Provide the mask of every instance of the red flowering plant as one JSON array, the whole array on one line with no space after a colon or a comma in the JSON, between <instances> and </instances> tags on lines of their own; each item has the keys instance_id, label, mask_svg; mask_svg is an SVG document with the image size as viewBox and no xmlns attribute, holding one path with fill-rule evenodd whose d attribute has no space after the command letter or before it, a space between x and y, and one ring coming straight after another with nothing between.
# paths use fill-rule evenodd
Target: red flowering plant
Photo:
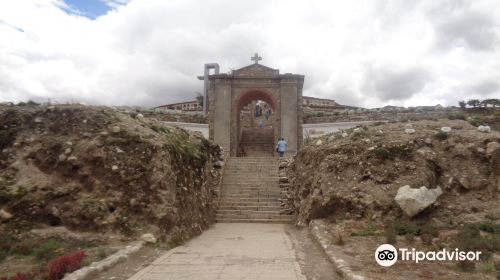
<instances>
[{"instance_id":1,"label":"red flowering plant","mask_svg":"<svg viewBox=\"0 0 500 280\"><path fill-rule=\"evenodd\" d=\"M49 276L49 280L58 280L63 277L65 273L69 273L74 271L82 267L82 263L86 255L85 251L81 250L69 255L58 257L49 262L48 268Z\"/></svg>"}]
</instances>

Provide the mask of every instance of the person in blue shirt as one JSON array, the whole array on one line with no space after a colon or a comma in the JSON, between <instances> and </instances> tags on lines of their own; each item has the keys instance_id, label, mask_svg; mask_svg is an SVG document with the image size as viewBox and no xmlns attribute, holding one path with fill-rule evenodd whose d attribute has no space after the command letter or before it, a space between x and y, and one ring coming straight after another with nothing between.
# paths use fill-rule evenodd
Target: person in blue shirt
<instances>
[{"instance_id":1,"label":"person in blue shirt","mask_svg":"<svg viewBox=\"0 0 500 280\"><path fill-rule=\"evenodd\" d=\"M280 157L283 157L286 150L286 148L287 142L283 139L285 138L280 138L276 146L276 150L280 155Z\"/></svg>"}]
</instances>

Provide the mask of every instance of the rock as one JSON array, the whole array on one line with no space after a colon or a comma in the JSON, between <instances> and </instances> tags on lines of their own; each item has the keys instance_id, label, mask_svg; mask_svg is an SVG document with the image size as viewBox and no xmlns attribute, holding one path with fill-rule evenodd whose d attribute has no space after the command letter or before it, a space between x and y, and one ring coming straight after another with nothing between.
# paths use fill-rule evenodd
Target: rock
<instances>
[{"instance_id":1,"label":"rock","mask_svg":"<svg viewBox=\"0 0 500 280\"><path fill-rule=\"evenodd\" d=\"M480 147L478 149L477 147L477 152L483 154L485 153L485 149L484 149Z\"/></svg>"},{"instance_id":2,"label":"rock","mask_svg":"<svg viewBox=\"0 0 500 280\"><path fill-rule=\"evenodd\" d=\"M60 212L54 205L51 209L52 214L57 217L61 216L60 215Z\"/></svg>"},{"instance_id":3,"label":"rock","mask_svg":"<svg viewBox=\"0 0 500 280\"><path fill-rule=\"evenodd\" d=\"M321 139L319 139L316 143L317 146L324 144L323 143Z\"/></svg>"},{"instance_id":4,"label":"rock","mask_svg":"<svg viewBox=\"0 0 500 280\"><path fill-rule=\"evenodd\" d=\"M66 159L70 162L74 162L77 161L77 157L75 156L71 156Z\"/></svg>"},{"instance_id":5,"label":"rock","mask_svg":"<svg viewBox=\"0 0 500 280\"><path fill-rule=\"evenodd\" d=\"M220 161L215 161L213 165L214 165L214 167L220 168L224 166L224 162L219 160Z\"/></svg>"},{"instance_id":6,"label":"rock","mask_svg":"<svg viewBox=\"0 0 500 280\"><path fill-rule=\"evenodd\" d=\"M140 114L140 113L135 116L139 119L140 119L144 118L143 114Z\"/></svg>"},{"instance_id":7,"label":"rock","mask_svg":"<svg viewBox=\"0 0 500 280\"><path fill-rule=\"evenodd\" d=\"M113 126L112 131L114 133L119 133L121 130L122 129L118 126Z\"/></svg>"},{"instance_id":8,"label":"rock","mask_svg":"<svg viewBox=\"0 0 500 280\"><path fill-rule=\"evenodd\" d=\"M64 152L66 155L71 154L72 150L71 148L69 148L65 149L65 152Z\"/></svg>"},{"instance_id":9,"label":"rock","mask_svg":"<svg viewBox=\"0 0 500 280\"><path fill-rule=\"evenodd\" d=\"M405 125L405 128L408 129L412 129L413 127L413 125L408 123L408 124Z\"/></svg>"},{"instance_id":10,"label":"rock","mask_svg":"<svg viewBox=\"0 0 500 280\"><path fill-rule=\"evenodd\" d=\"M405 133L408 134L413 134L417 131L414 130L416 129L409 128L405 129Z\"/></svg>"},{"instance_id":11,"label":"rock","mask_svg":"<svg viewBox=\"0 0 500 280\"><path fill-rule=\"evenodd\" d=\"M40 117L35 117L34 122L37 123L42 123L43 119Z\"/></svg>"},{"instance_id":12,"label":"rock","mask_svg":"<svg viewBox=\"0 0 500 280\"><path fill-rule=\"evenodd\" d=\"M13 215L2 208L1 210L0 208L0 219L3 220L8 220L12 218L13 216Z\"/></svg>"},{"instance_id":13,"label":"rock","mask_svg":"<svg viewBox=\"0 0 500 280\"><path fill-rule=\"evenodd\" d=\"M491 130L490 126L486 125L485 126L481 125L478 127L478 131L482 132L487 133L491 132Z\"/></svg>"},{"instance_id":14,"label":"rock","mask_svg":"<svg viewBox=\"0 0 500 280\"><path fill-rule=\"evenodd\" d=\"M58 156L58 160L61 161L67 160L66 159L66 155L64 154L62 154Z\"/></svg>"},{"instance_id":15,"label":"rock","mask_svg":"<svg viewBox=\"0 0 500 280\"><path fill-rule=\"evenodd\" d=\"M384 134L384 132L383 131L379 129L380 130L377 130L375 134L380 136Z\"/></svg>"},{"instance_id":16,"label":"rock","mask_svg":"<svg viewBox=\"0 0 500 280\"><path fill-rule=\"evenodd\" d=\"M153 244L157 242L157 240L154 235L150 233L146 233L146 234L141 235L141 240L147 243L151 243Z\"/></svg>"},{"instance_id":17,"label":"rock","mask_svg":"<svg viewBox=\"0 0 500 280\"><path fill-rule=\"evenodd\" d=\"M137 205L137 199L133 198L129 200L129 202L131 206L133 206Z\"/></svg>"},{"instance_id":18,"label":"rock","mask_svg":"<svg viewBox=\"0 0 500 280\"><path fill-rule=\"evenodd\" d=\"M122 154L120 153L124 153L125 152L118 147L116 147L116 152Z\"/></svg>"},{"instance_id":19,"label":"rock","mask_svg":"<svg viewBox=\"0 0 500 280\"><path fill-rule=\"evenodd\" d=\"M289 181L287 177L280 177L279 180L280 183L288 183Z\"/></svg>"},{"instance_id":20,"label":"rock","mask_svg":"<svg viewBox=\"0 0 500 280\"><path fill-rule=\"evenodd\" d=\"M100 133L101 136L105 136L109 135L109 133L105 131L101 132Z\"/></svg>"},{"instance_id":21,"label":"rock","mask_svg":"<svg viewBox=\"0 0 500 280\"><path fill-rule=\"evenodd\" d=\"M342 132L342 137L344 138L348 137L348 134L344 132L343 134Z\"/></svg>"},{"instance_id":22,"label":"rock","mask_svg":"<svg viewBox=\"0 0 500 280\"><path fill-rule=\"evenodd\" d=\"M486 153L489 157L490 156L494 153L499 149L500 149L500 144L497 142L489 142L486 147Z\"/></svg>"},{"instance_id":23,"label":"rock","mask_svg":"<svg viewBox=\"0 0 500 280\"><path fill-rule=\"evenodd\" d=\"M451 132L452 128L450 127L441 127L441 131L447 133Z\"/></svg>"},{"instance_id":24,"label":"rock","mask_svg":"<svg viewBox=\"0 0 500 280\"><path fill-rule=\"evenodd\" d=\"M111 169L114 171L118 170L118 166L117 165L113 165Z\"/></svg>"},{"instance_id":25,"label":"rock","mask_svg":"<svg viewBox=\"0 0 500 280\"><path fill-rule=\"evenodd\" d=\"M432 144L432 139L430 138L426 138L424 141L425 144L430 145Z\"/></svg>"},{"instance_id":26,"label":"rock","mask_svg":"<svg viewBox=\"0 0 500 280\"><path fill-rule=\"evenodd\" d=\"M410 188L409 184L399 188L395 200L400 207L410 218L416 215L425 209L436 201L439 196L443 193L440 187L438 187L435 189L427 189L424 185L418 189Z\"/></svg>"}]
</instances>

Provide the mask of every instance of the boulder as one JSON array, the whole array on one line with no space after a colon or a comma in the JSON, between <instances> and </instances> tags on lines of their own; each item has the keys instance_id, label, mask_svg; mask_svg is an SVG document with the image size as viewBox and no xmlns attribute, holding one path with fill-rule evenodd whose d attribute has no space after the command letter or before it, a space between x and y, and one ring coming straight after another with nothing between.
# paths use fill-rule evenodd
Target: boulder
<instances>
[{"instance_id":1,"label":"boulder","mask_svg":"<svg viewBox=\"0 0 500 280\"><path fill-rule=\"evenodd\" d=\"M151 243L153 244L157 242L157 241L156 237L152 234L151 233L147 233L142 235L141 236L141 240L147 243Z\"/></svg>"},{"instance_id":2,"label":"boulder","mask_svg":"<svg viewBox=\"0 0 500 280\"><path fill-rule=\"evenodd\" d=\"M317 146L324 144L323 143L321 139L319 139L316 143Z\"/></svg>"},{"instance_id":3,"label":"boulder","mask_svg":"<svg viewBox=\"0 0 500 280\"><path fill-rule=\"evenodd\" d=\"M417 131L414 130L416 129L409 128L405 129L405 133L408 134L413 134Z\"/></svg>"},{"instance_id":4,"label":"boulder","mask_svg":"<svg viewBox=\"0 0 500 280\"><path fill-rule=\"evenodd\" d=\"M12 214L3 209L0 209L0 219L3 220L8 220L12 218L13 216Z\"/></svg>"},{"instance_id":5,"label":"boulder","mask_svg":"<svg viewBox=\"0 0 500 280\"><path fill-rule=\"evenodd\" d=\"M486 153L489 157L490 156L494 153L499 149L500 149L500 144L497 142L489 142L486 147Z\"/></svg>"},{"instance_id":6,"label":"boulder","mask_svg":"<svg viewBox=\"0 0 500 280\"><path fill-rule=\"evenodd\" d=\"M214 167L220 168L224 166L224 162L219 160L220 161L215 161L213 165L214 165Z\"/></svg>"},{"instance_id":7,"label":"boulder","mask_svg":"<svg viewBox=\"0 0 500 280\"><path fill-rule=\"evenodd\" d=\"M65 154L61 154L58 156L58 160L61 161L65 161L67 157L66 156Z\"/></svg>"},{"instance_id":8,"label":"boulder","mask_svg":"<svg viewBox=\"0 0 500 280\"><path fill-rule=\"evenodd\" d=\"M112 128L112 132L115 133L119 133L121 130L122 129L118 126L113 126Z\"/></svg>"},{"instance_id":9,"label":"boulder","mask_svg":"<svg viewBox=\"0 0 500 280\"><path fill-rule=\"evenodd\" d=\"M491 132L491 130L490 126L486 125L485 126L481 125L478 127L478 131L482 132L487 133Z\"/></svg>"},{"instance_id":10,"label":"boulder","mask_svg":"<svg viewBox=\"0 0 500 280\"><path fill-rule=\"evenodd\" d=\"M447 133L451 132L452 128L450 127L441 127L441 131L445 133Z\"/></svg>"},{"instance_id":11,"label":"boulder","mask_svg":"<svg viewBox=\"0 0 500 280\"><path fill-rule=\"evenodd\" d=\"M437 199L443 193L440 187L433 189L428 189L424 186L417 189L411 188L408 184L399 188L395 200L400 207L409 217L413 217L434 203Z\"/></svg>"},{"instance_id":12,"label":"boulder","mask_svg":"<svg viewBox=\"0 0 500 280\"><path fill-rule=\"evenodd\" d=\"M76 162L77 161L77 157L75 156L70 156L66 159L70 162Z\"/></svg>"}]
</instances>

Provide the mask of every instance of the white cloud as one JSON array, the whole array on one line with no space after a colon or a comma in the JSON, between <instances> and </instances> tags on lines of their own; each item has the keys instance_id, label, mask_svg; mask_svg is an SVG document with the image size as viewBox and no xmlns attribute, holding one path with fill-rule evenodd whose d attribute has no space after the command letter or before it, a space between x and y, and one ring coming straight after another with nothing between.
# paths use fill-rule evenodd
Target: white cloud
<instances>
[{"instance_id":1,"label":"white cloud","mask_svg":"<svg viewBox=\"0 0 500 280\"><path fill-rule=\"evenodd\" d=\"M203 84L195 78L201 73L204 62L219 62L223 72L250 64L250 57L255 51L263 55L263 64L281 70L306 75L304 94L332 98L344 104L371 107L386 105L456 104L457 100L473 97L500 97L500 89L497 82L500 72L499 37L500 11L494 0L474 1L472 5L465 1L367 1L363 2L322 0L308 1L248 1L210 0L205 1L183 0L102 0L115 9L92 21L72 11L60 0L0 1L0 100L52 99L63 102L73 100L96 104L120 104L153 106L169 102L192 99Z\"/></svg>"}]
</instances>

